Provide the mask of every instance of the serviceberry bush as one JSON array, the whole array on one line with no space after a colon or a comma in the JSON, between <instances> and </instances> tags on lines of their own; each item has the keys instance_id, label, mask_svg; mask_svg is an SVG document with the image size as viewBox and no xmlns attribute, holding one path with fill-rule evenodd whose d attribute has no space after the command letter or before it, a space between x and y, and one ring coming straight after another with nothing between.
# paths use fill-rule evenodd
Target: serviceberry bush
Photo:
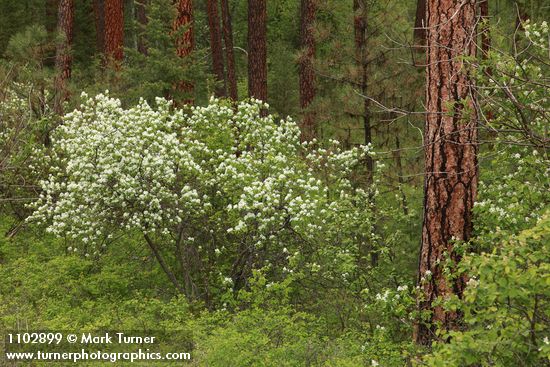
<instances>
[{"instance_id":1,"label":"serviceberry bush","mask_svg":"<svg viewBox=\"0 0 550 367\"><path fill-rule=\"evenodd\" d=\"M189 297L211 302L213 294L243 288L254 269L263 269L274 280L280 280L298 268L306 268L327 277L345 278L354 272L354 255L369 242L372 231L371 202L376 193L373 187L362 188L352 182L352 172L363 166L370 147L359 147L343 151L335 140L325 145L314 142L300 143L298 126L290 119L275 121L274 117L260 114L268 106L254 100L242 102L235 106L228 102L212 99L208 106L177 109L168 100L157 98L155 108L143 100L134 107L123 108L120 101L104 93L93 97L82 96L85 101L78 109L65 115L63 124L53 134L52 169L47 179L41 182L42 194L32 206L35 211L29 219L46 225L47 231L66 239L68 250L87 256L100 256L107 245L116 246L116 240L122 235L140 236L149 247L176 288Z\"/></svg>"}]
</instances>

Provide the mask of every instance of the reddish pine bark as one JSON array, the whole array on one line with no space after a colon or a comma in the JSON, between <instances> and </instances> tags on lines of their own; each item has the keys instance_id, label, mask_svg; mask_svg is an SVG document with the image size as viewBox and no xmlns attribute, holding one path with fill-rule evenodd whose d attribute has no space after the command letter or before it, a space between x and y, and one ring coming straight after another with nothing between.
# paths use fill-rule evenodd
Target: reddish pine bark
<instances>
[{"instance_id":1,"label":"reddish pine bark","mask_svg":"<svg viewBox=\"0 0 550 367\"><path fill-rule=\"evenodd\" d=\"M217 83L215 90L215 95L218 97L226 97L226 89L224 71L223 53L222 48L220 24L218 13L218 5L217 0L207 0L207 10L209 29L213 72Z\"/></svg>"},{"instance_id":2,"label":"reddish pine bark","mask_svg":"<svg viewBox=\"0 0 550 367\"><path fill-rule=\"evenodd\" d=\"M104 0L104 9L105 31L104 39L105 45L105 53L108 58L113 60L116 62L121 62L123 58L123 34L124 30L123 7L123 0Z\"/></svg>"},{"instance_id":3,"label":"reddish pine bark","mask_svg":"<svg viewBox=\"0 0 550 367\"><path fill-rule=\"evenodd\" d=\"M67 81L70 77L72 64L71 46L73 38L74 10L74 0L60 0L58 8L58 31L62 38L58 43L56 49L55 67L57 74L54 81L55 92L54 103L54 111L58 114L63 114L63 102L68 99Z\"/></svg>"},{"instance_id":4,"label":"reddish pine bark","mask_svg":"<svg viewBox=\"0 0 550 367\"><path fill-rule=\"evenodd\" d=\"M315 20L316 6L316 0L302 0L300 12L300 33L302 53L299 60L300 106L304 113L301 125L301 137L302 141L309 141L317 136L317 130L314 113L308 109L315 96L315 76L313 62L315 55L315 40L313 31L313 24Z\"/></svg>"},{"instance_id":5,"label":"reddish pine bark","mask_svg":"<svg viewBox=\"0 0 550 367\"><path fill-rule=\"evenodd\" d=\"M426 0L417 0L416 15L415 21L414 36L417 45L422 46L426 45L426 34L427 36L426 27Z\"/></svg>"},{"instance_id":6,"label":"reddish pine bark","mask_svg":"<svg viewBox=\"0 0 550 367\"><path fill-rule=\"evenodd\" d=\"M267 23L266 25L267 17L266 0L248 0L248 87L249 97L258 99L263 101L267 101L267 48L266 43Z\"/></svg>"},{"instance_id":7,"label":"reddish pine bark","mask_svg":"<svg viewBox=\"0 0 550 367\"><path fill-rule=\"evenodd\" d=\"M227 83L230 98L235 101L238 99L238 95L235 66L235 61L233 41L233 36L230 11L228 4L228 0L221 0L221 7L223 30L223 35L225 47L225 53L227 73Z\"/></svg>"},{"instance_id":8,"label":"reddish pine bark","mask_svg":"<svg viewBox=\"0 0 550 367\"><path fill-rule=\"evenodd\" d=\"M445 311L443 307L431 305L439 297L445 299L455 295L461 298L467 276L460 276L452 280L447 280L443 272L447 254L455 263L461 259L454 249L453 239L466 241L470 239L472 228L472 210L477 190L477 118L473 83L463 65L462 56L475 56L476 14L476 1L463 2L456 0L427 0L427 17L428 23L426 104L427 108L425 127L425 162L424 215L419 266L419 284L422 297L418 300L419 311L431 311L428 324L419 320L415 326L414 339L419 344L430 345L438 325L444 330L458 329L461 325L461 315L454 311Z\"/></svg>"},{"instance_id":9,"label":"reddish pine bark","mask_svg":"<svg viewBox=\"0 0 550 367\"><path fill-rule=\"evenodd\" d=\"M178 57L185 58L190 55L194 48L193 12L192 0L177 0L177 15L173 25L173 31L180 31L180 27L184 29L183 33L176 41L176 50ZM193 93L194 87L193 83L186 81L180 81L176 86L178 90L191 94ZM187 104L194 104L192 97L184 102Z\"/></svg>"},{"instance_id":10,"label":"reddish pine bark","mask_svg":"<svg viewBox=\"0 0 550 367\"><path fill-rule=\"evenodd\" d=\"M194 34L192 25L193 17L192 0L178 0L177 5L177 14L176 19L173 26L174 31L179 31L182 26L185 30L181 36L176 41L177 50L177 54L181 57L185 57L189 55L192 51L194 47Z\"/></svg>"}]
</instances>

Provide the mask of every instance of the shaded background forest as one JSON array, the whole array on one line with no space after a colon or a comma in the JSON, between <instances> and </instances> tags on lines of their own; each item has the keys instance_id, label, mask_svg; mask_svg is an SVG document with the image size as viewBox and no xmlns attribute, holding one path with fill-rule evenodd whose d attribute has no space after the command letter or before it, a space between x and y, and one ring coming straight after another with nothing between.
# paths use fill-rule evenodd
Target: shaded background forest
<instances>
[{"instance_id":1,"label":"shaded background forest","mask_svg":"<svg viewBox=\"0 0 550 367\"><path fill-rule=\"evenodd\" d=\"M520 295L496 291L491 283L486 298L463 307L472 315L472 333L456 339L459 344L432 351L411 343L415 304L419 246L421 239L424 169L423 131L425 122L425 50L420 1L331 0L323 1L267 0L265 45L261 33L250 35L249 1L243 0L200 1L142 0L21 0L0 0L0 97L6 108L0 117L9 122L11 99L26 102L25 121L31 121L10 145L5 143L2 151L0 269L0 330L22 329L143 330L180 330L180 335L167 346L186 345L192 350L194 366L340 366L463 365L534 366L548 364L550 349L541 341L549 332L548 314L538 304L549 304L547 261L548 199L547 140L535 142L521 130L511 133L522 137L507 146L506 125L480 129L479 167L485 184L481 190L483 201L497 203L509 189L520 206L509 219L493 218L494 210L480 208L475 245L489 253L512 238L535 245L535 250L513 256L541 256L532 260L541 267L525 280L522 266L513 267L526 283L501 286L518 290L538 278L543 291L530 288ZM31 154L50 145L50 134L63 122L60 116L77 108L91 96L107 91L127 109L144 99L154 105L158 95L173 101L177 107L207 105L213 95L238 100L254 97L267 101L275 125L290 115L302 129L302 139L316 138L322 145L335 138L345 150L370 144L375 152L347 177L354 187L371 189L365 216L365 229L351 220L343 234L363 232L368 249L355 248L354 241L338 236L333 244L311 250L308 242L284 237L262 260L273 262L275 270L248 269L245 281L230 273L231 281L214 273L230 270L239 251L230 249L226 264L195 265L194 282L211 282L208 296L188 297L173 287L138 234L129 232L97 259L76 255L69 252L67 239L56 238L24 220L32 211L26 204L40 196L39 183L48 170L34 162ZM496 56L484 57L480 30L478 54L498 76L499 62L522 59L517 47L529 43L522 34L527 18L532 24L549 19L550 7L541 0L489 0L488 23L480 22L477 29L490 29L490 44ZM472 258L468 269L488 268L487 280L509 272L510 265L500 256L496 259ZM548 58L524 57L542 64L541 85L529 73L527 87L541 88L541 104L548 112ZM71 43L59 28L64 3L73 10ZM486 116L515 113L497 109L507 103L481 100ZM541 323L534 343L534 330L520 337L512 334L518 324ZM496 312L509 298L518 296L519 311ZM123 21L122 34L107 34L105 23ZM501 336L489 334L486 324L507 324ZM108 10L107 3L123 8L121 20ZM533 115L533 132L549 123ZM167 250L168 262L177 262ZM255 58L266 50L265 60Z\"/></svg>"}]
</instances>

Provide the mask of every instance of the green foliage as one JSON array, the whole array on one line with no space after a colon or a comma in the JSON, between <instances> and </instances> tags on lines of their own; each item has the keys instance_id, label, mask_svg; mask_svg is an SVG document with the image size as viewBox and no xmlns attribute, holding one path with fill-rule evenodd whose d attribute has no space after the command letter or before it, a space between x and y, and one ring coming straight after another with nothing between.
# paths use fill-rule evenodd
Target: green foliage
<instances>
[{"instance_id":1,"label":"green foliage","mask_svg":"<svg viewBox=\"0 0 550 367\"><path fill-rule=\"evenodd\" d=\"M549 9L541 0L517 1L517 6L491 1L491 50L486 58L465 59L465 66L478 84L473 91L480 102L480 178L473 239L456 247L464 253L460 264L448 264L448 276L469 275L465 296L441 303L464 314L464 328L450 332L448 343L435 343L426 351L410 341L414 323L418 319L415 271L422 216L422 137L423 55L410 46L416 6L414 1L364 1L367 7L367 81L363 92L373 100L366 107L361 85L363 72L356 51L353 0L319 1L313 32L316 40L316 96L310 108L322 130L318 142L300 143L298 125L286 116L300 117L297 63L300 52L298 0L268 1L268 106L257 101L207 100L215 87L210 70L209 33L205 2L194 1L195 50L186 59L176 56L175 41L187 29L172 30L176 8L171 0L147 1L148 26L137 25L131 0L125 0L125 58L118 69L104 63L96 44L95 21L90 0L75 0L75 38L71 50L74 59L66 111L75 110L61 117L52 113L56 11L47 0L0 0L0 307L0 330L132 330L144 335L170 331L174 333L159 346L164 351L188 351L193 356L189 366L285 366L344 367L429 365L434 366L550 366L550 239L548 131L549 92L548 23L525 21L525 14L544 21ZM240 98L247 97L247 0L230 0ZM364 148L364 116L370 117L374 144ZM147 56L136 49L138 35L147 40ZM182 289L177 289L158 262L160 257ZM366 172L367 155L375 160L375 172ZM193 85L193 92L180 87L182 80ZM28 222L29 202L36 211ZM46 234L34 220L46 223ZM518 12L523 20L515 33ZM194 107L183 105L192 98Z\"/></svg>"},{"instance_id":2,"label":"green foliage","mask_svg":"<svg viewBox=\"0 0 550 367\"><path fill-rule=\"evenodd\" d=\"M462 304L467 330L450 333L451 343L438 345L433 355L426 360L430 366L467 366L471 365L492 366L542 366L550 363L549 345L550 329L549 319L550 315L550 243L548 235L550 231L550 217L548 212L531 227L520 232L497 244L492 252L467 255L461 264L462 270L472 274Z\"/></svg>"}]
</instances>

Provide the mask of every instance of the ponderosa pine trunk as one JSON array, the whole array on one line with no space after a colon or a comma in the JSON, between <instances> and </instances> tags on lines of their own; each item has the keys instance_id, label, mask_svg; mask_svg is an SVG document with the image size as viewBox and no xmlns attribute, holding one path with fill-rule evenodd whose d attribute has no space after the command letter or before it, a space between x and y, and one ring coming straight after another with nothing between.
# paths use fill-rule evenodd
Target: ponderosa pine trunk
<instances>
[{"instance_id":1,"label":"ponderosa pine trunk","mask_svg":"<svg viewBox=\"0 0 550 367\"><path fill-rule=\"evenodd\" d=\"M104 0L104 9L105 31L104 39L105 45L105 54L107 59L115 61L117 64L123 60L124 25L123 8L123 0Z\"/></svg>"},{"instance_id":2,"label":"ponderosa pine trunk","mask_svg":"<svg viewBox=\"0 0 550 367\"><path fill-rule=\"evenodd\" d=\"M178 56L182 58L189 57L194 48L193 10L192 0L177 0L177 15L173 25L173 30L177 32L182 28L185 29L183 33L176 41L176 51ZM193 82L183 80L177 83L177 89L190 95L190 99L185 101L186 104L193 104L194 102L192 95L194 88Z\"/></svg>"},{"instance_id":3,"label":"ponderosa pine trunk","mask_svg":"<svg viewBox=\"0 0 550 367\"><path fill-rule=\"evenodd\" d=\"M220 25L220 21L218 13L218 0L207 0L207 10L210 39L210 45L212 61L212 68L216 81L215 95L218 97L226 97L226 89L224 71L223 53L222 46Z\"/></svg>"},{"instance_id":4,"label":"ponderosa pine trunk","mask_svg":"<svg viewBox=\"0 0 550 367\"><path fill-rule=\"evenodd\" d=\"M57 73L54 82L55 91L54 104L54 111L59 115L63 114L63 103L68 99L67 82L70 78L71 74L72 63L71 46L73 39L74 11L74 0L60 0L58 7L58 22L57 29L61 38L57 44L56 49L55 68Z\"/></svg>"},{"instance_id":5,"label":"ponderosa pine trunk","mask_svg":"<svg viewBox=\"0 0 550 367\"><path fill-rule=\"evenodd\" d=\"M415 326L414 339L418 344L428 345L437 337L435 333L438 327L445 331L459 329L461 325L461 314L455 311L446 311L443 306L432 304L439 298L444 300L454 295L462 298L466 280L465 274L447 281L444 271L448 257L456 263L461 259L453 244L454 240L469 241L472 231L472 210L477 190L477 117L472 80L463 64L463 57L476 56L476 1L442 0L427 0L427 26L428 26L426 100L427 111L425 125L425 160L424 213L419 265L418 282L421 292L418 305L420 311L428 311L430 315L427 322L418 320Z\"/></svg>"},{"instance_id":6,"label":"ponderosa pine trunk","mask_svg":"<svg viewBox=\"0 0 550 367\"><path fill-rule=\"evenodd\" d=\"M264 101L267 101L267 48L266 44L267 28L267 15L266 0L248 0L248 87L249 97Z\"/></svg>"},{"instance_id":7,"label":"ponderosa pine trunk","mask_svg":"<svg viewBox=\"0 0 550 367\"><path fill-rule=\"evenodd\" d=\"M228 0L221 0L221 7L223 30L223 34L225 49L227 79L227 83L229 96L235 102L238 98L237 82L236 77L235 62L232 27L230 11L228 3Z\"/></svg>"},{"instance_id":8,"label":"ponderosa pine trunk","mask_svg":"<svg viewBox=\"0 0 550 367\"><path fill-rule=\"evenodd\" d=\"M316 49L313 25L314 25L316 9L316 0L301 0L300 17L300 31L301 53L299 61L299 66L300 106L303 112L303 116L301 124L301 137L302 141L309 141L317 136L317 128L314 113L308 109L314 98L316 89L315 84L315 75L313 63Z\"/></svg>"}]
</instances>

